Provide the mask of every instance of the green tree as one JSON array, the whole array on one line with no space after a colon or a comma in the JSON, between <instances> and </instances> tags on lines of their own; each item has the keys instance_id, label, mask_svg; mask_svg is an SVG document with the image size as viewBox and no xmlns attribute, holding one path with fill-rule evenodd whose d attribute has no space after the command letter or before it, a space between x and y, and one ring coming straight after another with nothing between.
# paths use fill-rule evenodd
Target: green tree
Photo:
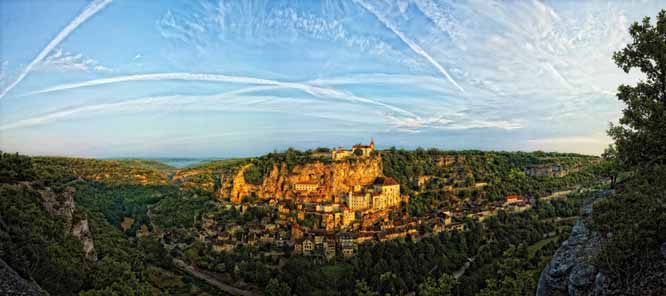
<instances>
[{"instance_id":1,"label":"green tree","mask_svg":"<svg viewBox=\"0 0 666 296\"><path fill-rule=\"evenodd\" d=\"M290 296L291 294L291 289L286 283L282 282L275 278L272 278L269 282L265 289L265 294L268 296Z\"/></svg>"},{"instance_id":2,"label":"green tree","mask_svg":"<svg viewBox=\"0 0 666 296\"><path fill-rule=\"evenodd\" d=\"M354 152L353 152L355 156L359 157L363 155L363 151L360 149L355 149Z\"/></svg>"},{"instance_id":3,"label":"green tree","mask_svg":"<svg viewBox=\"0 0 666 296\"><path fill-rule=\"evenodd\" d=\"M356 281L355 292L356 296L379 296L379 293L374 291L370 289L366 282L362 280L358 281Z\"/></svg>"},{"instance_id":4,"label":"green tree","mask_svg":"<svg viewBox=\"0 0 666 296\"><path fill-rule=\"evenodd\" d=\"M621 165L618 158L617 151L614 146L615 145L610 145L604 152L602 155L602 160L598 167L600 175L609 179L611 183L611 188L615 188L618 176L621 170Z\"/></svg>"},{"instance_id":5,"label":"green tree","mask_svg":"<svg viewBox=\"0 0 666 296\"><path fill-rule=\"evenodd\" d=\"M623 50L614 53L613 58L616 64L628 74L632 69L639 69L645 77L634 86L626 85L620 85L618 89L618 99L624 102L626 106L618 125L612 125L608 133L615 141L620 161L632 167L666 156L666 101L666 10L662 10L657 16L656 25L651 24L649 17L645 17L642 22L632 24L629 30L632 40Z\"/></svg>"},{"instance_id":6,"label":"green tree","mask_svg":"<svg viewBox=\"0 0 666 296\"><path fill-rule=\"evenodd\" d=\"M457 284L457 280L452 276L448 274L442 274L438 280L436 281L430 277L426 279L424 283L420 284L418 287L418 296L436 296L440 295L443 296L447 296L454 295L453 290Z\"/></svg>"},{"instance_id":7,"label":"green tree","mask_svg":"<svg viewBox=\"0 0 666 296\"><path fill-rule=\"evenodd\" d=\"M258 185L256 184L261 184L263 177L262 171L256 166L254 165L250 165L244 173L244 178L247 183Z\"/></svg>"}]
</instances>

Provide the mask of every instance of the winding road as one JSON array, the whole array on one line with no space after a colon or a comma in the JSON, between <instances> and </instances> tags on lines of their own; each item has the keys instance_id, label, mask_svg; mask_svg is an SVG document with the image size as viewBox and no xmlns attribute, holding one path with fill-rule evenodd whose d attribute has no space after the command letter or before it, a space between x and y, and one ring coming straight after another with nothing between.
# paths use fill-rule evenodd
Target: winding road
<instances>
[{"instance_id":1,"label":"winding road","mask_svg":"<svg viewBox=\"0 0 666 296\"><path fill-rule=\"evenodd\" d=\"M189 265L183 261L179 259L173 259L174 264L179 268L185 272L193 276L206 282L211 285L216 287L223 291L232 295L245 296L258 296L260 295L250 291L240 289L229 285L219 281L210 275L203 271L199 271L196 267Z\"/></svg>"}]
</instances>

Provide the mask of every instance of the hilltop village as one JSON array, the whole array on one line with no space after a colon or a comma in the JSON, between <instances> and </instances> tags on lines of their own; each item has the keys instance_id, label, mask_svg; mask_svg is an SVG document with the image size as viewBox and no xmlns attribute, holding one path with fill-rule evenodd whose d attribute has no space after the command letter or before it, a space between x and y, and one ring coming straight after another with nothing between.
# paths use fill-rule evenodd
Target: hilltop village
<instances>
[{"instance_id":1,"label":"hilltop village","mask_svg":"<svg viewBox=\"0 0 666 296\"><path fill-rule=\"evenodd\" d=\"M401 192L401 185L393 178L383 175L381 164L381 152L375 150L375 144L372 140L368 145L356 144L349 149L341 148L332 149L328 155L322 154L318 157L331 159L326 165L316 162L297 167L292 173L285 172L285 168L273 167L260 184L249 184L246 177L252 165L242 167L225 193L220 193L221 201L218 206L224 214L233 211L236 216L252 215L259 218L243 224L233 219L221 224L218 212L211 212L205 216L197 239L219 252L229 252L240 246L264 246L268 255L279 256L286 254L300 254L326 260L353 256L361 244L408 237L412 240L444 231L465 231L465 224L461 222L465 218L483 220L501 211L523 211L533 207L529 199L520 195L508 195L504 200L478 205L459 203L455 207L445 208L425 216L411 216L407 210L410 196ZM453 193L465 186L479 190L488 184L479 181L465 185L463 179L454 177L450 180L454 185L443 186L442 191ZM556 165L551 165L544 169L525 167L525 173L554 175ZM464 156L452 156L444 159L442 165L460 165L464 160ZM422 176L413 180L417 187L425 189L426 184L436 178L430 176Z\"/></svg>"},{"instance_id":2,"label":"hilltop village","mask_svg":"<svg viewBox=\"0 0 666 296\"><path fill-rule=\"evenodd\" d=\"M5 175L7 197L2 208L8 217L16 217L16 205L29 210L19 216L24 233L2 250L5 254L24 253L24 245L43 253L57 246L56 261L46 261L35 277L57 295L88 289L80 283L109 277L107 270L121 268L124 272L176 295L197 294L201 287L194 277L232 294L239 291L260 291L278 276L300 291L323 290L330 282L347 281L338 288L342 295L350 295L358 277L379 291L383 289L381 281L389 276L406 289L415 290L425 279L409 278L415 274L427 275L436 268L448 274L460 274L469 267L466 281L475 283L466 289L479 290L490 271L468 263L475 257L474 264L500 260L508 247L527 264L535 264L556 248L560 239L567 235L577 211L575 194L566 193L595 185L600 181L595 167L598 157L573 154L536 152L446 151L435 149L377 149L373 140L368 144L336 149L320 148L304 151L290 149L250 158L214 160L180 169L152 160L103 160L54 157L32 157L4 154L5 162L22 169ZM65 269L82 272L63 284L41 277L56 269L62 258L70 260ZM56 242L51 235L34 243L30 238L40 234L33 225L51 225L59 229ZM145 258L143 266L132 266L131 258ZM15 266L22 268L21 262L10 261ZM87 272L85 266L100 266ZM113 281L125 282L124 276Z\"/></svg>"}]
</instances>

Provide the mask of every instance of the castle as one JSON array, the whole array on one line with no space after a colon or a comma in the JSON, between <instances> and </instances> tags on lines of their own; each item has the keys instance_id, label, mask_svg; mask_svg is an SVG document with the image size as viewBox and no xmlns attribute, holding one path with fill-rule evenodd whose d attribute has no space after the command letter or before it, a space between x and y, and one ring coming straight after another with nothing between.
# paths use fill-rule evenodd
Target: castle
<instances>
[{"instance_id":1,"label":"castle","mask_svg":"<svg viewBox=\"0 0 666 296\"><path fill-rule=\"evenodd\" d=\"M365 145L357 144L353 146L348 150L341 147L332 150L332 154L331 156L334 161L342 160L348 157L355 156L364 157L362 158L370 157L375 148L374 140L372 138L369 145Z\"/></svg>"}]
</instances>

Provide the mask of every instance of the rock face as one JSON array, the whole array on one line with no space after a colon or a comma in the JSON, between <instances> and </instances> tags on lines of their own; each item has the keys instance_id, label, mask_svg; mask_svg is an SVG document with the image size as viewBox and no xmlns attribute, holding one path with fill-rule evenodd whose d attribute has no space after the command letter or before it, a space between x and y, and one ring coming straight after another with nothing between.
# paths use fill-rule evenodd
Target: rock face
<instances>
[{"instance_id":1,"label":"rock face","mask_svg":"<svg viewBox=\"0 0 666 296\"><path fill-rule=\"evenodd\" d=\"M47 295L49 294L39 287L36 283L27 280L23 278L0 258L0 295L24 295L28 296L39 295Z\"/></svg>"},{"instance_id":2,"label":"rock face","mask_svg":"<svg viewBox=\"0 0 666 296\"><path fill-rule=\"evenodd\" d=\"M600 249L601 243L599 236L591 232L582 219L579 219L573 228L570 237L560 247L542 273L538 283L537 296L556 295L601 295L599 289L603 287L603 274L597 272L596 268L590 263L591 258L596 255Z\"/></svg>"},{"instance_id":3,"label":"rock face","mask_svg":"<svg viewBox=\"0 0 666 296\"><path fill-rule=\"evenodd\" d=\"M97 259L95 253L94 244L90 230L88 221L86 217L78 214L74 200L74 189L69 187L61 193L55 193L52 189L48 188L40 191L41 195L42 205L49 213L50 215L64 219L65 223L65 232L71 234L79 239L83 245L83 251L87 259L94 261Z\"/></svg>"},{"instance_id":4,"label":"rock face","mask_svg":"<svg viewBox=\"0 0 666 296\"><path fill-rule=\"evenodd\" d=\"M372 183L377 176L382 176L382 164L380 156L358 160L352 162L348 161L336 162L326 164L318 161L296 166L289 172L285 163L276 164L264 178L261 185L256 185L245 182L244 173L252 164L245 165L231 178L221 176L221 187L218 193L219 197L237 203L245 196L253 194L260 198L289 198L295 196L296 192L294 188L294 184L305 183L314 183L318 185L317 194L331 199L350 190L357 185L365 186Z\"/></svg>"},{"instance_id":5,"label":"rock face","mask_svg":"<svg viewBox=\"0 0 666 296\"><path fill-rule=\"evenodd\" d=\"M603 245L603 241L601 237L598 233L592 232L586 224L585 217L591 214L593 199L584 204L582 210L583 216L579 217L573 228L569 238L563 242L549 263L542 272L538 283L536 296L565 296L587 296L608 295L607 290L607 284L606 276L595 268L591 262L592 258L597 255Z\"/></svg>"},{"instance_id":6,"label":"rock face","mask_svg":"<svg viewBox=\"0 0 666 296\"><path fill-rule=\"evenodd\" d=\"M249 195L253 192L257 192L258 186L250 184L245 181L245 172L253 165L249 164L242 167L234 177L232 182L233 186L231 191L230 200L235 203L239 203L243 197Z\"/></svg>"},{"instance_id":7,"label":"rock face","mask_svg":"<svg viewBox=\"0 0 666 296\"><path fill-rule=\"evenodd\" d=\"M591 260L602 248L605 242L601 235L589 229L585 221L585 217L591 214L594 199L590 199L582 208L583 215L578 220L573 228L569 238L559 248L549 263L542 272L538 283L536 295L541 296L553 295L582 296L649 295L666 295L666 241L662 244L656 255L649 260L641 262L640 272L634 274L629 278L618 279L607 275L597 269L591 264ZM606 197L610 191L595 195L596 199Z\"/></svg>"}]
</instances>

